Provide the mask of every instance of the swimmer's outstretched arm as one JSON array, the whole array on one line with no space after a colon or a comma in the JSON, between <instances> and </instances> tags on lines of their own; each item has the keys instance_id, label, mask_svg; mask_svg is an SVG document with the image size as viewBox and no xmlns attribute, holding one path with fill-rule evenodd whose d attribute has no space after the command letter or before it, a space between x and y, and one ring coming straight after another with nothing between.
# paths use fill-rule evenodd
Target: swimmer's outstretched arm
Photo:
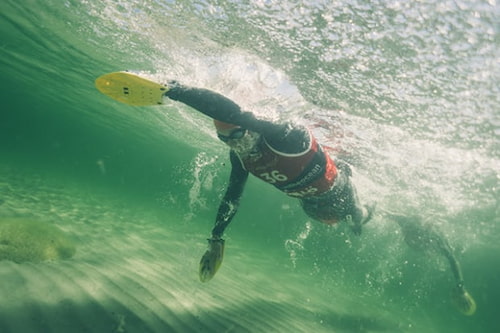
<instances>
[{"instance_id":1,"label":"swimmer's outstretched arm","mask_svg":"<svg viewBox=\"0 0 500 333\"><path fill-rule=\"evenodd\" d=\"M213 119L240 126L246 129L263 135L268 143L275 149L288 153L299 153L304 151L309 145L309 132L302 126L293 125L286 122L273 122L255 117L253 113L242 110L239 105L221 94L206 89L189 87L176 82L170 84L170 88L165 94L169 99L183 103Z\"/></svg>"},{"instance_id":2,"label":"swimmer's outstretched arm","mask_svg":"<svg viewBox=\"0 0 500 333\"><path fill-rule=\"evenodd\" d=\"M164 95L171 99L181 102L206 115L213 119L232 124L237 125L252 131L265 134L271 133L276 130L276 124L265 120L258 119L250 112L246 112L241 110L240 106L228 98L216 92L206 89L189 87L175 82Z\"/></svg>"}]
</instances>

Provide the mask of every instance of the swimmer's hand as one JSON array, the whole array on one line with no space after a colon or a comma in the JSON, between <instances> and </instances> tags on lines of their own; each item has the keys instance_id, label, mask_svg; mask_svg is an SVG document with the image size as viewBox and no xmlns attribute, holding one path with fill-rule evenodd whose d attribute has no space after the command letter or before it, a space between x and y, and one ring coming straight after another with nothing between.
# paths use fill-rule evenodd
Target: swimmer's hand
<instances>
[{"instance_id":1,"label":"swimmer's hand","mask_svg":"<svg viewBox=\"0 0 500 333\"><path fill-rule=\"evenodd\" d=\"M220 238L209 238L208 241L209 247L201 259L199 267L199 277L201 282L207 282L213 278L222 263L224 251L224 245L225 241Z\"/></svg>"},{"instance_id":2,"label":"swimmer's hand","mask_svg":"<svg viewBox=\"0 0 500 333\"><path fill-rule=\"evenodd\" d=\"M476 304L474 300L471 295L470 295L462 284L457 285L452 291L452 301L455 306L459 311L465 315L471 316L475 313L476 309Z\"/></svg>"},{"instance_id":3,"label":"swimmer's hand","mask_svg":"<svg viewBox=\"0 0 500 333\"><path fill-rule=\"evenodd\" d=\"M346 222L349 227L355 236L360 236L362 232L362 225L361 221L354 221L352 217L352 215L347 215L345 219Z\"/></svg>"}]
</instances>

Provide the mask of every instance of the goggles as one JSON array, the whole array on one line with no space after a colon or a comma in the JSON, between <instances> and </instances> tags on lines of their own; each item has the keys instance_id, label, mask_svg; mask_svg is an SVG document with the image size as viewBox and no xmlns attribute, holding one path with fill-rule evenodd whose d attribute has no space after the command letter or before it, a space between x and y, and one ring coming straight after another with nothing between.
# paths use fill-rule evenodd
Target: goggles
<instances>
[{"instance_id":1,"label":"goggles","mask_svg":"<svg viewBox=\"0 0 500 333\"><path fill-rule=\"evenodd\" d=\"M228 142L229 140L233 140L240 139L246 134L247 130L243 128L240 127L233 130L228 134L230 135L223 135L219 133L217 133L217 137L222 141L224 142Z\"/></svg>"}]
</instances>

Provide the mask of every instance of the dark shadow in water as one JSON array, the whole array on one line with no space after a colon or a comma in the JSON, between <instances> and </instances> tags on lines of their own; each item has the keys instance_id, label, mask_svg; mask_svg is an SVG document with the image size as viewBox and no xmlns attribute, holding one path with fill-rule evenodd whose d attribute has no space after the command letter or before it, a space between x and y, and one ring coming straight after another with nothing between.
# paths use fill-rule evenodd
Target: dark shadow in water
<instances>
[{"instance_id":1,"label":"dark shadow in water","mask_svg":"<svg viewBox=\"0 0 500 333\"><path fill-rule=\"evenodd\" d=\"M101 303L94 302L80 303L67 299L55 304L32 303L28 301L21 307L8 309L0 312L0 332L7 333L56 332L54 333L65 332L154 332L147 323L136 315L133 311L118 303L104 301L107 303L113 303L109 307ZM129 326L129 329L123 331L122 318L126 318L126 322ZM165 324L164 326L165 332L169 332L169 327Z\"/></svg>"},{"instance_id":2,"label":"dark shadow in water","mask_svg":"<svg viewBox=\"0 0 500 333\"><path fill-rule=\"evenodd\" d=\"M239 307L225 310L232 318L240 318L239 323L243 320L251 325L240 326L226 326L227 331L242 332L251 331L274 332L289 332L300 331L294 328L296 324L301 331L308 332L316 332L322 329L327 332L397 332L402 331L400 324L386 319L382 319L381 316L371 316L342 313L331 311L313 312L306 308L302 308L298 305L260 300L247 304L243 304ZM220 310L215 309L210 315L217 314ZM257 328L252 331L252 327Z\"/></svg>"},{"instance_id":3,"label":"dark shadow in water","mask_svg":"<svg viewBox=\"0 0 500 333\"><path fill-rule=\"evenodd\" d=\"M401 324L380 318L361 315L343 314L332 312L323 314L319 317L324 317L323 322L334 330L338 330L342 332L398 332L402 331Z\"/></svg>"},{"instance_id":4,"label":"dark shadow in water","mask_svg":"<svg viewBox=\"0 0 500 333\"><path fill-rule=\"evenodd\" d=\"M176 310L165 308L164 314L151 311L143 304L132 302L128 307L111 299L106 299L99 302L78 302L66 299L54 305L26 302L23 307L4 309L0 313L0 332L6 333L55 332L70 332L74 333L85 332L202 332L300 332L305 331L324 332L395 332L402 331L401 326L396 323L380 317L338 313L331 311L316 313L297 305L259 300L254 302L210 309L197 309L192 312L184 311L177 313Z\"/></svg>"}]
</instances>

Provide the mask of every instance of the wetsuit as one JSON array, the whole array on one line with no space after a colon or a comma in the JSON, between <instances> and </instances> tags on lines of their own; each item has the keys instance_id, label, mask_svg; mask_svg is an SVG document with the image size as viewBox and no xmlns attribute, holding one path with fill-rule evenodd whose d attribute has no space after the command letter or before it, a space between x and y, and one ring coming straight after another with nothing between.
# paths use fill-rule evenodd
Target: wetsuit
<instances>
[{"instance_id":1,"label":"wetsuit","mask_svg":"<svg viewBox=\"0 0 500 333\"><path fill-rule=\"evenodd\" d=\"M260 134L260 140L255 147L255 151L243 156L231 150L230 157L232 168L228 188L220 206L212 234L219 239L236 212L243 189L249 172L291 196L298 198L304 210L310 217L329 224L335 223L349 216L356 222L361 222L362 212L355 190L350 180L351 173L347 164L339 162L334 163L309 131L302 126L294 126L289 123L276 123L256 118L252 113L243 111L237 104L225 97L210 90L186 87L175 83L165 95L171 99L179 101L212 118L227 123L237 125L250 131Z\"/></svg>"}]
</instances>

